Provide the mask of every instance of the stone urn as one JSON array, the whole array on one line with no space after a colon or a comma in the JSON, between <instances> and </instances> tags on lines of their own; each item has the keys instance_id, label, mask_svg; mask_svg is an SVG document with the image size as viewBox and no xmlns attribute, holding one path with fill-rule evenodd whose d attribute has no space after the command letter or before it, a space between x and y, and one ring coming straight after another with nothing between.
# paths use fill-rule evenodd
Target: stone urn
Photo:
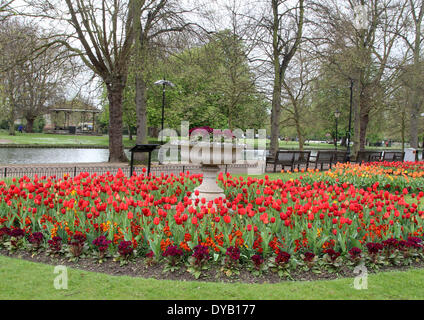
<instances>
[{"instance_id":1,"label":"stone urn","mask_svg":"<svg viewBox=\"0 0 424 320\"><path fill-rule=\"evenodd\" d=\"M193 198L205 199L208 202L220 197L225 198L225 195L222 188L217 185L217 176L220 170L220 165L241 163L243 161L242 157L243 145L238 145L230 143L208 142L204 142L190 143L186 142L181 144L181 160L183 163L200 164L203 175L203 180L200 186L194 190L200 191L198 197L193 192Z\"/></svg>"}]
</instances>

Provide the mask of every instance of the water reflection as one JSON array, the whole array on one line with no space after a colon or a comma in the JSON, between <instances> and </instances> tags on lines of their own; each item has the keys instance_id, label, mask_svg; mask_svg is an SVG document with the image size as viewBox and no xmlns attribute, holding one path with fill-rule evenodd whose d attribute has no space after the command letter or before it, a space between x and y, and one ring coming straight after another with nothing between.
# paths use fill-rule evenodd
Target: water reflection
<instances>
[{"instance_id":1,"label":"water reflection","mask_svg":"<svg viewBox=\"0 0 424 320\"><path fill-rule=\"evenodd\" d=\"M84 163L107 162L108 160L109 153L108 149L77 149L57 148L59 149L51 148L0 148L0 164L32 164L39 163L37 164L46 163ZM127 149L125 152L128 157L130 156L129 152Z\"/></svg>"},{"instance_id":2,"label":"water reflection","mask_svg":"<svg viewBox=\"0 0 424 320\"><path fill-rule=\"evenodd\" d=\"M108 149L81 149L59 148L0 148L0 164L6 165L9 164L32 164L55 163L89 163L106 162L108 161L109 153ZM265 152L256 150L252 151L243 151L243 159L250 160L261 159L265 159ZM158 161L158 150L152 151L152 162ZM130 158L130 154L129 150L124 150L129 160Z\"/></svg>"}]
</instances>

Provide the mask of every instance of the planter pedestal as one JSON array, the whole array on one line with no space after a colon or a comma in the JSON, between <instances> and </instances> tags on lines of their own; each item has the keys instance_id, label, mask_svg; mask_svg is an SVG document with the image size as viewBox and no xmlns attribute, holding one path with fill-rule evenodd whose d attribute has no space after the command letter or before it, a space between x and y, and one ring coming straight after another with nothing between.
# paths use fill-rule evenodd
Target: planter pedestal
<instances>
[{"instance_id":1,"label":"planter pedestal","mask_svg":"<svg viewBox=\"0 0 424 320\"><path fill-rule=\"evenodd\" d=\"M200 199L205 198L206 203L220 197L225 198L224 191L217 184L216 179L220 170L219 165L234 164L242 159L241 154L243 146L239 145L220 143L199 142L197 143L181 145L181 155L182 161L186 161L191 164L200 164L203 176L203 180L200 186L194 189L200 192L197 197L193 191L192 199Z\"/></svg>"},{"instance_id":2,"label":"planter pedestal","mask_svg":"<svg viewBox=\"0 0 424 320\"><path fill-rule=\"evenodd\" d=\"M206 203L220 197L225 198L225 193L224 195L223 189L218 186L216 180L220 169L218 165L208 164L201 164L201 168L203 175L203 180L200 186L194 189L199 191L199 195L197 197L193 192L193 199L201 199L205 197Z\"/></svg>"}]
</instances>

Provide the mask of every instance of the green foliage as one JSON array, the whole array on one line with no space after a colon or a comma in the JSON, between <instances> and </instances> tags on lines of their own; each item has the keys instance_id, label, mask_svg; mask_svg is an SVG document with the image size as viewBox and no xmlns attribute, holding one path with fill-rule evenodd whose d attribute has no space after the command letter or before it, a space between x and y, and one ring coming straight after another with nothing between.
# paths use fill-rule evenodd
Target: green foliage
<instances>
[{"instance_id":1,"label":"green foliage","mask_svg":"<svg viewBox=\"0 0 424 320\"><path fill-rule=\"evenodd\" d=\"M151 56L144 71L144 75L147 88L147 104L148 126L159 128L161 124L162 110L162 86L153 85L155 81L165 78L174 83L176 87L166 87L165 114L165 127L179 129L181 120L188 121L192 127L203 126L207 125L216 128L263 128L268 121L268 112L269 106L263 94L258 91L254 78L249 66L242 41L229 31L224 31L217 34L204 46L188 49L176 55L160 60ZM126 127L135 128L136 124L135 91L135 73L130 69L123 101L123 120ZM105 98L104 110L99 120L102 128L107 128L108 121L107 102Z\"/></svg>"}]
</instances>

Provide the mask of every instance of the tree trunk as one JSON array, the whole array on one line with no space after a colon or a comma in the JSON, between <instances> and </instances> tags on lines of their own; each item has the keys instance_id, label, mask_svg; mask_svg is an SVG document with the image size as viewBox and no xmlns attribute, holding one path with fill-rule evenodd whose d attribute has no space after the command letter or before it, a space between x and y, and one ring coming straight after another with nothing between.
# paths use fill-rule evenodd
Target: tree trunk
<instances>
[{"instance_id":1,"label":"tree trunk","mask_svg":"<svg viewBox=\"0 0 424 320\"><path fill-rule=\"evenodd\" d=\"M405 125L406 115L406 110L405 107L402 111L401 122L401 132L402 148L402 152L404 152L405 148L405 131L406 123Z\"/></svg>"},{"instance_id":2,"label":"tree trunk","mask_svg":"<svg viewBox=\"0 0 424 320\"><path fill-rule=\"evenodd\" d=\"M281 104L281 84L278 84L279 76L273 81L275 82L274 87L272 104L271 123L271 139L270 150L271 154L276 154L279 148L279 136L280 126Z\"/></svg>"},{"instance_id":3,"label":"tree trunk","mask_svg":"<svg viewBox=\"0 0 424 320\"><path fill-rule=\"evenodd\" d=\"M133 140L133 136L132 132L131 127L130 125L127 125L129 137L129 140L132 141Z\"/></svg>"},{"instance_id":4,"label":"tree trunk","mask_svg":"<svg viewBox=\"0 0 424 320\"><path fill-rule=\"evenodd\" d=\"M35 118L26 118L27 122L26 127L26 132L29 133L33 133L33 129Z\"/></svg>"},{"instance_id":5,"label":"tree trunk","mask_svg":"<svg viewBox=\"0 0 424 320\"><path fill-rule=\"evenodd\" d=\"M297 112L295 112L296 119L295 123L296 125L296 129L298 137L299 150L302 151L303 151L304 147L304 143L305 141L301 127L299 116Z\"/></svg>"},{"instance_id":6,"label":"tree trunk","mask_svg":"<svg viewBox=\"0 0 424 320\"><path fill-rule=\"evenodd\" d=\"M147 113L146 90L146 84L144 80L143 76L140 72L140 74L136 75L136 94L135 98L137 118L137 129L136 144L147 144ZM135 159L139 161L145 161L147 155L144 153L135 154Z\"/></svg>"},{"instance_id":7,"label":"tree trunk","mask_svg":"<svg viewBox=\"0 0 424 320\"><path fill-rule=\"evenodd\" d=\"M423 15L424 6L421 4L421 12L417 20L415 20L415 29L416 27L413 53L414 59L414 70L412 73L412 93L410 127L410 147L417 149L418 147L418 125L420 113L421 106L420 99L421 91L419 87L418 81L420 67L421 49L421 26Z\"/></svg>"},{"instance_id":8,"label":"tree trunk","mask_svg":"<svg viewBox=\"0 0 424 320\"><path fill-rule=\"evenodd\" d=\"M124 153L123 144L122 133L123 125L122 112L122 108L123 92L125 85L120 79L114 79L111 83L107 85L109 105L109 162L127 162L128 160Z\"/></svg>"},{"instance_id":9,"label":"tree trunk","mask_svg":"<svg viewBox=\"0 0 424 320\"><path fill-rule=\"evenodd\" d=\"M410 128L410 146L413 148L417 148L418 146L418 119L416 109L416 105L414 105L412 106L413 110L411 111Z\"/></svg>"},{"instance_id":10,"label":"tree trunk","mask_svg":"<svg viewBox=\"0 0 424 320\"><path fill-rule=\"evenodd\" d=\"M136 125L137 129L136 138L136 144L147 144L147 108L146 85L144 77L144 73L147 54L147 50L148 40L143 32L141 21L142 5L143 7L144 1L142 0L134 0L132 4L134 7L133 11L134 15L134 22L133 26L135 43L134 42L135 58L136 62L134 66L135 70L135 85L136 91L135 100L137 120ZM147 157L145 153L135 154L135 159L139 161L145 161Z\"/></svg>"},{"instance_id":11,"label":"tree trunk","mask_svg":"<svg viewBox=\"0 0 424 320\"><path fill-rule=\"evenodd\" d=\"M271 130L270 153L275 155L279 147L279 134L280 128L281 98L282 85L280 60L279 57L280 54L278 42L279 19L278 12L278 1L272 0L273 20L273 54L274 76L273 95L272 100L271 123Z\"/></svg>"},{"instance_id":12,"label":"tree trunk","mask_svg":"<svg viewBox=\"0 0 424 320\"><path fill-rule=\"evenodd\" d=\"M360 113L360 131L359 144L359 148L360 152L365 150L366 141L366 137L369 120L369 109L370 109L368 105L369 101L369 97L367 95L363 94L362 96L361 94L360 105L361 106Z\"/></svg>"},{"instance_id":13,"label":"tree trunk","mask_svg":"<svg viewBox=\"0 0 424 320\"><path fill-rule=\"evenodd\" d=\"M14 126L15 119L10 119L9 122L9 135L11 136L15 136L16 132L15 134L15 124Z\"/></svg>"}]
</instances>

